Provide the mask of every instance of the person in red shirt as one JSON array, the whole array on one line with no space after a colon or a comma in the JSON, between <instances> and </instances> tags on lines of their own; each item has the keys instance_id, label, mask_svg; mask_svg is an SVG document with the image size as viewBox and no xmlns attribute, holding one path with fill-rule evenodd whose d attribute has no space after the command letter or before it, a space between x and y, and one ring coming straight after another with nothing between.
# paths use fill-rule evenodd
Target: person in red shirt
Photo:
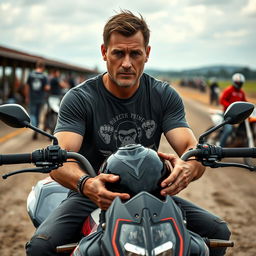
<instances>
[{"instance_id":1,"label":"person in red shirt","mask_svg":"<svg viewBox=\"0 0 256 256\"><path fill-rule=\"evenodd\" d=\"M224 113L228 106L234 102L239 101L247 101L246 98L245 93L242 89L242 87L245 82L245 78L243 74L239 73L235 73L232 77L232 84L223 91L220 98L220 103L223 107ZM220 146L224 147L226 144L227 139L232 132L233 127L229 124L226 124L223 128L222 135L221 133L220 140Z\"/></svg>"}]
</instances>

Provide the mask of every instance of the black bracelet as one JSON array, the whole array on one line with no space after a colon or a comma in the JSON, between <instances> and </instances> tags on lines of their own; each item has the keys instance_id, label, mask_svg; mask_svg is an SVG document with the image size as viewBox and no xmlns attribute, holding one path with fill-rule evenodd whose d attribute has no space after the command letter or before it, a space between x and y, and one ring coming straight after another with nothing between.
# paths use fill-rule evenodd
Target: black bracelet
<instances>
[{"instance_id":1,"label":"black bracelet","mask_svg":"<svg viewBox=\"0 0 256 256\"><path fill-rule=\"evenodd\" d=\"M77 191L81 194L83 195L83 187L86 181L90 178L91 178L91 176L87 174L86 174L82 176L81 176L78 181L77 184Z\"/></svg>"}]
</instances>

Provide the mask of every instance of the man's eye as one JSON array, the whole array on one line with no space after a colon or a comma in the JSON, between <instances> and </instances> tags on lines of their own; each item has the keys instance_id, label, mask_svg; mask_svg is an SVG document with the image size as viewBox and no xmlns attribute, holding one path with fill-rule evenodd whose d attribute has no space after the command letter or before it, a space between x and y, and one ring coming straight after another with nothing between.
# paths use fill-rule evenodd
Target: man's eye
<instances>
[{"instance_id":1,"label":"man's eye","mask_svg":"<svg viewBox=\"0 0 256 256\"><path fill-rule=\"evenodd\" d=\"M118 57L122 57L123 56L123 52L121 51L116 51L115 50L114 55Z\"/></svg>"},{"instance_id":2,"label":"man's eye","mask_svg":"<svg viewBox=\"0 0 256 256\"><path fill-rule=\"evenodd\" d=\"M132 53L131 51L131 57L136 57L141 55L141 53L137 51L133 51Z\"/></svg>"}]
</instances>

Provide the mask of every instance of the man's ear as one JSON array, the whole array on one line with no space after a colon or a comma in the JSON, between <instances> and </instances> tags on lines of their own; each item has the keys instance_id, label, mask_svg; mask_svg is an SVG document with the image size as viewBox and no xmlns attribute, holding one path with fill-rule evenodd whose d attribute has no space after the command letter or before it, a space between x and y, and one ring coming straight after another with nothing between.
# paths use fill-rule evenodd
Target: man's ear
<instances>
[{"instance_id":1,"label":"man's ear","mask_svg":"<svg viewBox=\"0 0 256 256\"><path fill-rule=\"evenodd\" d=\"M150 46L147 46L146 51L146 57L145 64L148 60L151 48Z\"/></svg>"},{"instance_id":2,"label":"man's ear","mask_svg":"<svg viewBox=\"0 0 256 256\"><path fill-rule=\"evenodd\" d=\"M102 44L101 47L101 51L104 62L105 61L107 60L106 55L107 50L104 44Z\"/></svg>"}]
</instances>

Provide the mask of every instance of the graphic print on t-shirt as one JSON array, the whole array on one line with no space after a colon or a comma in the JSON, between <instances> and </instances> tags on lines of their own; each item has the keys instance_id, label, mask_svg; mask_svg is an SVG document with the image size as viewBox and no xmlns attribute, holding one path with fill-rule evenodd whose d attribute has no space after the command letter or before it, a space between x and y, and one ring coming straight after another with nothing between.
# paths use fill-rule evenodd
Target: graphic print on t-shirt
<instances>
[{"instance_id":1,"label":"graphic print on t-shirt","mask_svg":"<svg viewBox=\"0 0 256 256\"><path fill-rule=\"evenodd\" d=\"M41 90L42 84L41 80L37 78L34 78L32 82L32 88L34 91L38 91Z\"/></svg>"},{"instance_id":2,"label":"graphic print on t-shirt","mask_svg":"<svg viewBox=\"0 0 256 256\"><path fill-rule=\"evenodd\" d=\"M116 145L116 148L124 146L130 144L137 144L141 143L142 137L145 141L145 139L150 139L153 137L156 130L156 122L153 120L147 120L139 115L132 113L125 113L117 115L113 118L107 123L100 126L98 133L100 137L105 144L110 144L111 142Z\"/></svg>"}]
</instances>

